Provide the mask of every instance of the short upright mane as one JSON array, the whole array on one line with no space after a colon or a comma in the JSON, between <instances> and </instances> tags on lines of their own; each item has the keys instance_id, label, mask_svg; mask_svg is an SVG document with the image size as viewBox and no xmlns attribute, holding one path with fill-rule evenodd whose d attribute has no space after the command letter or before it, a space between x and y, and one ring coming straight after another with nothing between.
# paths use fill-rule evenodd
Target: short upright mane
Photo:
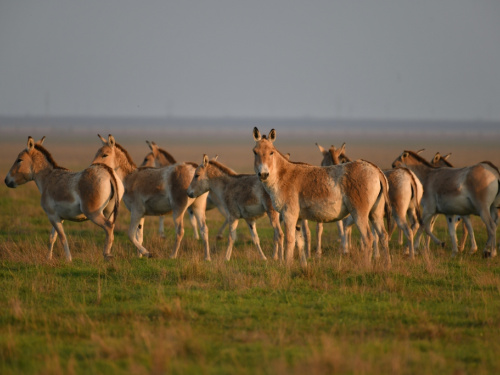
<instances>
[{"instance_id":1,"label":"short upright mane","mask_svg":"<svg viewBox=\"0 0 500 375\"><path fill-rule=\"evenodd\" d=\"M175 158L165 150L161 148L157 150L167 159L169 163L174 164L178 163L177 162Z\"/></svg>"},{"instance_id":2,"label":"short upright mane","mask_svg":"<svg viewBox=\"0 0 500 375\"><path fill-rule=\"evenodd\" d=\"M43 146L39 144L35 144L35 149L42 153L47 161L51 164L54 169L58 169L67 170L67 168L62 167L57 164L48 150L46 150Z\"/></svg>"},{"instance_id":3,"label":"short upright mane","mask_svg":"<svg viewBox=\"0 0 500 375\"><path fill-rule=\"evenodd\" d=\"M209 164L213 166L219 170L223 173L228 175L231 176L237 177L242 176L248 176L248 174L239 174L235 172L226 166L217 161L213 160L211 160L210 159Z\"/></svg>"},{"instance_id":4,"label":"short upright mane","mask_svg":"<svg viewBox=\"0 0 500 375\"><path fill-rule=\"evenodd\" d=\"M125 156L130 165L134 168L137 168L136 164L134 162L127 151L121 145L117 143L115 143L115 145Z\"/></svg>"},{"instance_id":5,"label":"short upright mane","mask_svg":"<svg viewBox=\"0 0 500 375\"><path fill-rule=\"evenodd\" d=\"M403 152L406 152L418 161L427 166L433 168L437 168L424 158L415 152L413 151L406 150Z\"/></svg>"}]
</instances>

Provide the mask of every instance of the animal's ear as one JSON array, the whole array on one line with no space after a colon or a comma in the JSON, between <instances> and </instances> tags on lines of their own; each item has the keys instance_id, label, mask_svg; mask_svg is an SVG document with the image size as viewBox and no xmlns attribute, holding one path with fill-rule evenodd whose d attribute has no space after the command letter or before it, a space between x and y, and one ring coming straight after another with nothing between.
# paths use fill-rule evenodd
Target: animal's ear
<instances>
[{"instance_id":1,"label":"animal's ear","mask_svg":"<svg viewBox=\"0 0 500 375\"><path fill-rule=\"evenodd\" d=\"M437 152L434 157L433 160L433 164L434 164L438 163L441 157L440 153L438 152Z\"/></svg>"},{"instance_id":2,"label":"animal's ear","mask_svg":"<svg viewBox=\"0 0 500 375\"><path fill-rule=\"evenodd\" d=\"M260 133L257 127L254 127L253 132L253 137L256 142L261 140L262 138Z\"/></svg>"},{"instance_id":3,"label":"animal's ear","mask_svg":"<svg viewBox=\"0 0 500 375\"><path fill-rule=\"evenodd\" d=\"M151 151L152 149L153 151L153 146L147 139L146 142L149 147Z\"/></svg>"},{"instance_id":4,"label":"animal's ear","mask_svg":"<svg viewBox=\"0 0 500 375\"><path fill-rule=\"evenodd\" d=\"M277 130L273 129L269 132L268 138L271 143L273 143L276 139L276 131Z\"/></svg>"},{"instance_id":5,"label":"animal's ear","mask_svg":"<svg viewBox=\"0 0 500 375\"><path fill-rule=\"evenodd\" d=\"M316 144L316 145L320 151L321 153L325 155L327 152L322 146L317 143Z\"/></svg>"},{"instance_id":6,"label":"animal's ear","mask_svg":"<svg viewBox=\"0 0 500 375\"><path fill-rule=\"evenodd\" d=\"M289 160L290 160L290 153L287 153L285 156L286 159Z\"/></svg>"},{"instance_id":7,"label":"animal's ear","mask_svg":"<svg viewBox=\"0 0 500 375\"><path fill-rule=\"evenodd\" d=\"M107 143L107 140L103 138L99 133L98 136L103 144L104 145L108 144Z\"/></svg>"},{"instance_id":8,"label":"animal's ear","mask_svg":"<svg viewBox=\"0 0 500 375\"><path fill-rule=\"evenodd\" d=\"M212 161L217 161L217 160L219 156L220 155L215 155L212 159Z\"/></svg>"},{"instance_id":9,"label":"animal's ear","mask_svg":"<svg viewBox=\"0 0 500 375\"><path fill-rule=\"evenodd\" d=\"M417 154L421 154L424 150L425 152L425 148L421 149L415 152Z\"/></svg>"},{"instance_id":10,"label":"animal's ear","mask_svg":"<svg viewBox=\"0 0 500 375\"><path fill-rule=\"evenodd\" d=\"M450 157L452 153L450 153L446 155L441 157L442 159L446 160Z\"/></svg>"},{"instance_id":11,"label":"animal's ear","mask_svg":"<svg viewBox=\"0 0 500 375\"><path fill-rule=\"evenodd\" d=\"M110 147L115 147L116 142L115 141L114 137L110 134L108 136L108 143Z\"/></svg>"},{"instance_id":12,"label":"animal's ear","mask_svg":"<svg viewBox=\"0 0 500 375\"><path fill-rule=\"evenodd\" d=\"M203 156L203 166L206 167L207 167L207 166L209 163L209 159L207 155L205 153Z\"/></svg>"},{"instance_id":13,"label":"animal's ear","mask_svg":"<svg viewBox=\"0 0 500 375\"><path fill-rule=\"evenodd\" d=\"M27 151L29 152L34 149L35 143L34 139L30 136L28 138L27 147Z\"/></svg>"},{"instance_id":14,"label":"animal's ear","mask_svg":"<svg viewBox=\"0 0 500 375\"><path fill-rule=\"evenodd\" d=\"M345 153L345 147L346 143L344 142L341 147L339 151L339 153Z\"/></svg>"},{"instance_id":15,"label":"animal's ear","mask_svg":"<svg viewBox=\"0 0 500 375\"><path fill-rule=\"evenodd\" d=\"M43 145L44 139L45 141L46 136L43 136L40 140L36 142L36 144L41 145Z\"/></svg>"}]
</instances>

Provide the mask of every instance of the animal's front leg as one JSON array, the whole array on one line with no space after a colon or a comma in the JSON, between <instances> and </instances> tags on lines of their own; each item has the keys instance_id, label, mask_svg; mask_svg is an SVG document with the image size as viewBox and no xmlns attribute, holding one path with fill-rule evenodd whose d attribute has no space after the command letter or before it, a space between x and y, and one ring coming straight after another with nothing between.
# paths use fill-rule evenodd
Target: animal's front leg
<instances>
[{"instance_id":1,"label":"animal's front leg","mask_svg":"<svg viewBox=\"0 0 500 375\"><path fill-rule=\"evenodd\" d=\"M52 259L54 245L57 238L57 232L53 226L49 237L49 251L47 257L48 260Z\"/></svg>"},{"instance_id":2,"label":"animal's front leg","mask_svg":"<svg viewBox=\"0 0 500 375\"><path fill-rule=\"evenodd\" d=\"M66 256L67 261L70 262L72 261L72 257L69 248L68 242L62 225L63 221L61 220L56 220L50 219L51 223L53 227L59 236L61 242L63 246Z\"/></svg>"},{"instance_id":3,"label":"animal's front leg","mask_svg":"<svg viewBox=\"0 0 500 375\"><path fill-rule=\"evenodd\" d=\"M170 256L170 258L175 259L178 255L178 251L180 247L181 242L184 235L183 221L185 210L181 212L176 212L174 209L173 213L173 217L176 233L176 239L175 243L174 248Z\"/></svg>"},{"instance_id":4,"label":"animal's front leg","mask_svg":"<svg viewBox=\"0 0 500 375\"><path fill-rule=\"evenodd\" d=\"M289 264L293 261L295 244L295 235L297 222L297 218L290 215L284 218L285 236L285 258L287 263Z\"/></svg>"}]
</instances>

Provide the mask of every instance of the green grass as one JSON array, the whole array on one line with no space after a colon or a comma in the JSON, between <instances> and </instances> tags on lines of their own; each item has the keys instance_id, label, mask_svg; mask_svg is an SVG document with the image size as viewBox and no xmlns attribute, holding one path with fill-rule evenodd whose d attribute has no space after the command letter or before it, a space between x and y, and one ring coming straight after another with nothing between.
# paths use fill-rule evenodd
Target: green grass
<instances>
[{"instance_id":1,"label":"green grass","mask_svg":"<svg viewBox=\"0 0 500 375\"><path fill-rule=\"evenodd\" d=\"M192 231L186 219L186 232L178 260L167 259L174 241L172 220L167 217L166 240L157 236L157 219L146 218L145 245L155 253L154 259L139 259L126 236L128 212L122 207L112 250L116 257L110 262L103 261L104 232L91 223L64 223L74 261L66 264L61 244L56 244L53 261L45 260L50 226L39 204L38 192L32 184L13 190L0 187L0 374L92 374L96 373L173 374L199 373L214 374L321 374L325 373L370 374L376 373L485 374L500 373L500 260L482 260L480 253L487 237L479 220L473 220L480 252L451 259L449 248L441 249L432 245L430 252L411 261L406 258L394 235L391 244L393 263L391 270L376 262L368 269L362 265L360 254L341 256L334 225L325 225L323 259L312 259L306 269L300 268L298 260L290 268L271 260L262 262L251 244L249 230L241 223L231 262L224 262L226 240L215 242L214 236L223 219L215 210L208 213L213 262L203 262L202 243L192 239ZM269 256L272 246L272 231L266 218L257 223L263 249ZM444 223L440 220L435 228L440 239L447 236Z\"/></svg>"}]
</instances>

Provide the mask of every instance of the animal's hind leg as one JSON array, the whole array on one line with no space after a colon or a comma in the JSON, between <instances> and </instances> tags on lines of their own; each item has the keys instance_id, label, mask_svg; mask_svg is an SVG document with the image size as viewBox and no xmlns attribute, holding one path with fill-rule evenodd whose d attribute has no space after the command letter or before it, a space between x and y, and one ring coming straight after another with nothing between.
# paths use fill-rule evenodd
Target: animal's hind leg
<instances>
[{"instance_id":1,"label":"animal's hind leg","mask_svg":"<svg viewBox=\"0 0 500 375\"><path fill-rule=\"evenodd\" d=\"M107 259L112 258L111 252L111 248L114 240L114 224L110 220L106 219L102 213L97 215L88 215L89 219L104 230L106 234L106 242L104 247L103 254L104 258Z\"/></svg>"},{"instance_id":2,"label":"animal's hind leg","mask_svg":"<svg viewBox=\"0 0 500 375\"><path fill-rule=\"evenodd\" d=\"M70 262L72 261L72 257L69 248L68 242L63 228L62 221L50 220L53 227L59 237L64 249L66 256L67 261Z\"/></svg>"},{"instance_id":3,"label":"animal's hind leg","mask_svg":"<svg viewBox=\"0 0 500 375\"><path fill-rule=\"evenodd\" d=\"M323 228L323 224L324 223L318 222L316 226L316 233L317 241L316 254L319 259L322 255L322 242L321 244L322 238Z\"/></svg>"},{"instance_id":4,"label":"animal's hind leg","mask_svg":"<svg viewBox=\"0 0 500 375\"><path fill-rule=\"evenodd\" d=\"M496 234L497 224L495 219L493 219L488 210L480 210L480 216L484 223L486 227L488 235L488 239L484 250L483 251L483 257L494 257L497 255L496 244Z\"/></svg>"},{"instance_id":5,"label":"animal's hind leg","mask_svg":"<svg viewBox=\"0 0 500 375\"><path fill-rule=\"evenodd\" d=\"M254 220L246 220L250 230L252 238L252 240L258 251L260 255L263 260L267 260L267 259L260 245L260 240L256 229L256 225Z\"/></svg>"},{"instance_id":6,"label":"animal's hind leg","mask_svg":"<svg viewBox=\"0 0 500 375\"><path fill-rule=\"evenodd\" d=\"M180 247L180 244L184 235L184 233L183 220L186 208L182 210L177 212L175 209L173 212L173 217L176 233L176 239L175 243L174 248L170 256L170 258L175 259L178 255L178 251Z\"/></svg>"},{"instance_id":7,"label":"animal's hind leg","mask_svg":"<svg viewBox=\"0 0 500 375\"><path fill-rule=\"evenodd\" d=\"M228 218L229 233L228 238L228 246L226 252L226 260L229 261L231 257L233 246L236 239L236 231L238 224L238 219L236 219Z\"/></svg>"},{"instance_id":8,"label":"animal's hind leg","mask_svg":"<svg viewBox=\"0 0 500 375\"><path fill-rule=\"evenodd\" d=\"M49 237L49 251L47 257L48 260L52 259L54 245L57 238L57 232L55 228L53 226Z\"/></svg>"},{"instance_id":9,"label":"animal's hind leg","mask_svg":"<svg viewBox=\"0 0 500 375\"><path fill-rule=\"evenodd\" d=\"M136 237L138 242L141 246L143 243L144 224L144 218L143 216L140 220L138 226L137 224L137 228Z\"/></svg>"},{"instance_id":10,"label":"animal's hind leg","mask_svg":"<svg viewBox=\"0 0 500 375\"><path fill-rule=\"evenodd\" d=\"M462 249L464 248L464 244L467 238L467 232L470 236L470 241L471 247L469 253L472 254L476 252L478 248L476 242L473 228L470 216L464 216L463 218L462 216L464 232L462 240L461 245L460 245Z\"/></svg>"},{"instance_id":11,"label":"animal's hind leg","mask_svg":"<svg viewBox=\"0 0 500 375\"><path fill-rule=\"evenodd\" d=\"M206 223L206 197L201 196L194 201L194 203L188 208L191 208L194 216L200 228L202 239L204 244L205 254L205 260L210 261L211 259L210 255L209 240L209 231L208 227Z\"/></svg>"},{"instance_id":12,"label":"animal's hind leg","mask_svg":"<svg viewBox=\"0 0 500 375\"><path fill-rule=\"evenodd\" d=\"M383 251L385 255L386 263L387 266L391 266L391 259L389 251L388 235L384 225L383 211L379 215L371 217L372 221L373 230L375 234L374 238L379 240Z\"/></svg>"},{"instance_id":13,"label":"animal's hind leg","mask_svg":"<svg viewBox=\"0 0 500 375\"><path fill-rule=\"evenodd\" d=\"M138 252L139 257L142 257L143 255L150 256L149 251L143 247L142 242L143 241L139 242L138 237L139 227L144 221L142 214L132 210L131 215L130 223L128 231L128 236L130 240L136 248Z\"/></svg>"},{"instance_id":14,"label":"animal's hind leg","mask_svg":"<svg viewBox=\"0 0 500 375\"><path fill-rule=\"evenodd\" d=\"M226 216L224 222L220 228L217 234L216 238L217 240L221 240L223 237L223 233L225 229L225 228L228 224L228 220Z\"/></svg>"},{"instance_id":15,"label":"animal's hind leg","mask_svg":"<svg viewBox=\"0 0 500 375\"><path fill-rule=\"evenodd\" d=\"M364 254L367 265L370 264L372 255L371 247L373 242L373 238L371 232L368 217L368 215L358 215L351 213L353 219L360 232L361 239L362 245L362 253Z\"/></svg>"}]
</instances>

